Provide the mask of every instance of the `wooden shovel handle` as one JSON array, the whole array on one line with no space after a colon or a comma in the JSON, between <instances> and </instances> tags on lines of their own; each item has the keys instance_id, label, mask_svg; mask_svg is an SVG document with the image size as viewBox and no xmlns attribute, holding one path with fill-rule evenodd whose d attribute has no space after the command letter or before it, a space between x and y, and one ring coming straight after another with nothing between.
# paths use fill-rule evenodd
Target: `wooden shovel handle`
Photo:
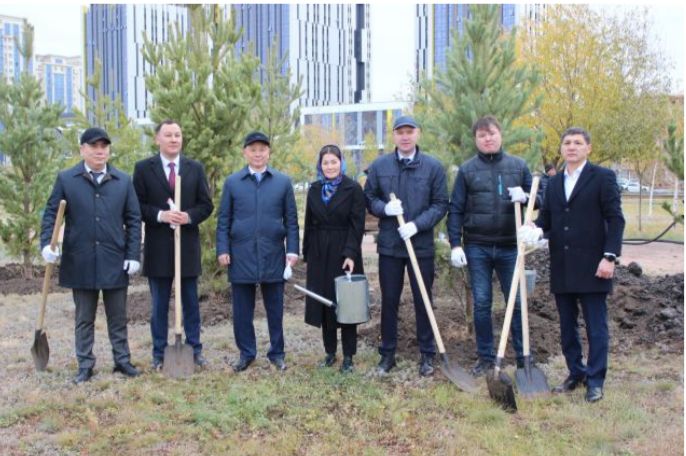
<instances>
[{"instance_id":1,"label":"wooden shovel handle","mask_svg":"<svg viewBox=\"0 0 686 456\"><path fill-rule=\"evenodd\" d=\"M53 263L47 263L45 270L42 288L41 301L38 319L37 322L36 329L42 331L44 324L45 313L46 311L47 297L49 290L50 280L54 265ZM52 250L54 250L58 243L59 234L66 208L66 200L60 200L60 201L53 229L50 245Z\"/></svg>"},{"instance_id":2,"label":"wooden shovel handle","mask_svg":"<svg viewBox=\"0 0 686 456\"><path fill-rule=\"evenodd\" d=\"M523 252L522 257L523 259L520 265L520 273L519 286L521 306L522 339L523 350L523 354L525 357L530 355L529 325L528 318L528 291L526 286L525 265L526 257ZM522 224L521 215L521 203L515 201L515 216L517 232L518 232ZM518 251L524 251L526 246L520 246L521 241L518 240Z\"/></svg>"},{"instance_id":3,"label":"wooden shovel handle","mask_svg":"<svg viewBox=\"0 0 686 456\"><path fill-rule=\"evenodd\" d=\"M506 308L505 316L498 349L496 364L504 357L508 335L510 331L511 324L517 292L519 287L520 278L523 274L524 254L523 243L518 243L518 252ZM529 196L525 219L525 223L529 222L533 214L535 201L540 179L540 176L536 175L533 178L531 189Z\"/></svg>"},{"instance_id":4,"label":"wooden shovel handle","mask_svg":"<svg viewBox=\"0 0 686 456\"><path fill-rule=\"evenodd\" d=\"M438 348L440 354L445 354L445 348L441 337L439 331L432 308L431 301L428 295L418 263L411 240L406 238L405 243L417 282L420 289L426 311L429 318L432 329ZM400 226L405 225L404 216L401 214L396 216ZM392 201L397 199L394 193L390 193L390 198Z\"/></svg>"},{"instance_id":5,"label":"wooden shovel handle","mask_svg":"<svg viewBox=\"0 0 686 456\"><path fill-rule=\"evenodd\" d=\"M181 225L178 225L174 231L174 277L175 309L175 333L177 336L182 334L181 325ZM181 211L181 178L178 174L175 181L174 198L175 199L174 203L177 211Z\"/></svg>"}]
</instances>

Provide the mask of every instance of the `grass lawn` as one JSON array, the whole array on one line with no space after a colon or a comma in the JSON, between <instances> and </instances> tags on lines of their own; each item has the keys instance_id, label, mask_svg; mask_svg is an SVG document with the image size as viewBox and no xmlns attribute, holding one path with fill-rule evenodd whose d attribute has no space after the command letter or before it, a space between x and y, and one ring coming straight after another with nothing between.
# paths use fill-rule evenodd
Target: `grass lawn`
<instances>
[{"instance_id":1,"label":"grass lawn","mask_svg":"<svg viewBox=\"0 0 686 456\"><path fill-rule=\"evenodd\" d=\"M648 214L650 210L648 196L644 195L641 205L641 229L639 232L639 200L638 196L627 196L627 194L622 194L622 207L626 222L624 237L626 239L640 238L645 239L652 239L658 235L672 223L672 216L664 210L661 206L665 201L671 204L671 197L665 197L655 198L653 203L652 214ZM684 226L680 224L676 224L662 239L683 242L684 238Z\"/></svg>"}]
</instances>

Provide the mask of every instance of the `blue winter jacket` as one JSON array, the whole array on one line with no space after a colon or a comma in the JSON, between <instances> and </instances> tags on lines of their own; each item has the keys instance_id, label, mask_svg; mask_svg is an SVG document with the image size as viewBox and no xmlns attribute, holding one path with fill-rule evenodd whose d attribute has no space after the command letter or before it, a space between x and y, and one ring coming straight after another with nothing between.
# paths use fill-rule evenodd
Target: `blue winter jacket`
<instances>
[{"instance_id":1,"label":"blue winter jacket","mask_svg":"<svg viewBox=\"0 0 686 456\"><path fill-rule=\"evenodd\" d=\"M233 283L270 283L283 281L286 252L299 254L299 231L295 199L292 185L289 177L269 167L265 172L259 184L246 167L230 176L224 182L218 215L216 235L216 255L229 254L231 259L229 267L229 281Z\"/></svg>"}]
</instances>

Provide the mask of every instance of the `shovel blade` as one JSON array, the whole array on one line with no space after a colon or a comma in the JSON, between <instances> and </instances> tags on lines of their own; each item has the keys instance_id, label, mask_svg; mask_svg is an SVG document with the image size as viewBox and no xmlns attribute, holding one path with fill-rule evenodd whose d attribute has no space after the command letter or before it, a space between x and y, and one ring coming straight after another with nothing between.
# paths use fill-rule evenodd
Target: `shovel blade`
<instances>
[{"instance_id":1,"label":"shovel blade","mask_svg":"<svg viewBox=\"0 0 686 456\"><path fill-rule=\"evenodd\" d=\"M34 343L30 350L34 361L35 367L37 371L43 371L46 369L49 359L49 347L46 333L42 329L35 331Z\"/></svg>"},{"instance_id":2,"label":"shovel blade","mask_svg":"<svg viewBox=\"0 0 686 456\"><path fill-rule=\"evenodd\" d=\"M455 364L451 364L446 354L442 352L441 357L441 363L439 366L444 375L461 390L470 393L476 393L479 388L473 376L463 368Z\"/></svg>"},{"instance_id":3,"label":"shovel blade","mask_svg":"<svg viewBox=\"0 0 686 456\"><path fill-rule=\"evenodd\" d=\"M526 398L532 398L550 393L550 388L545 375L542 370L531 363L531 360L528 356L524 361L524 368L518 368L515 372L515 380L519 394Z\"/></svg>"},{"instance_id":4,"label":"shovel blade","mask_svg":"<svg viewBox=\"0 0 686 456\"><path fill-rule=\"evenodd\" d=\"M175 341L174 345L169 345L165 348L163 368L163 374L171 378L189 378L194 372L195 367L194 362L193 350L191 346L181 342L181 335L177 335Z\"/></svg>"},{"instance_id":5,"label":"shovel blade","mask_svg":"<svg viewBox=\"0 0 686 456\"><path fill-rule=\"evenodd\" d=\"M490 397L502 407L506 412L513 413L517 412L517 406L515 396L513 383L510 377L504 372L496 368L493 371L489 372L486 378Z\"/></svg>"}]
</instances>

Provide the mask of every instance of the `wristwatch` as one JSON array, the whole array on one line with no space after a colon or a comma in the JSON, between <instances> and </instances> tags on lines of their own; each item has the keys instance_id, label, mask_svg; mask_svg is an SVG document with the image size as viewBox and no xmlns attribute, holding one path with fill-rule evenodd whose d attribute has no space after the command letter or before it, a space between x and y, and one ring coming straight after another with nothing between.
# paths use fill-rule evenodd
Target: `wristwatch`
<instances>
[{"instance_id":1,"label":"wristwatch","mask_svg":"<svg viewBox=\"0 0 686 456\"><path fill-rule=\"evenodd\" d=\"M605 253L603 256L604 259L610 262L612 262L616 264L619 264L619 262L616 255L611 253Z\"/></svg>"}]
</instances>

